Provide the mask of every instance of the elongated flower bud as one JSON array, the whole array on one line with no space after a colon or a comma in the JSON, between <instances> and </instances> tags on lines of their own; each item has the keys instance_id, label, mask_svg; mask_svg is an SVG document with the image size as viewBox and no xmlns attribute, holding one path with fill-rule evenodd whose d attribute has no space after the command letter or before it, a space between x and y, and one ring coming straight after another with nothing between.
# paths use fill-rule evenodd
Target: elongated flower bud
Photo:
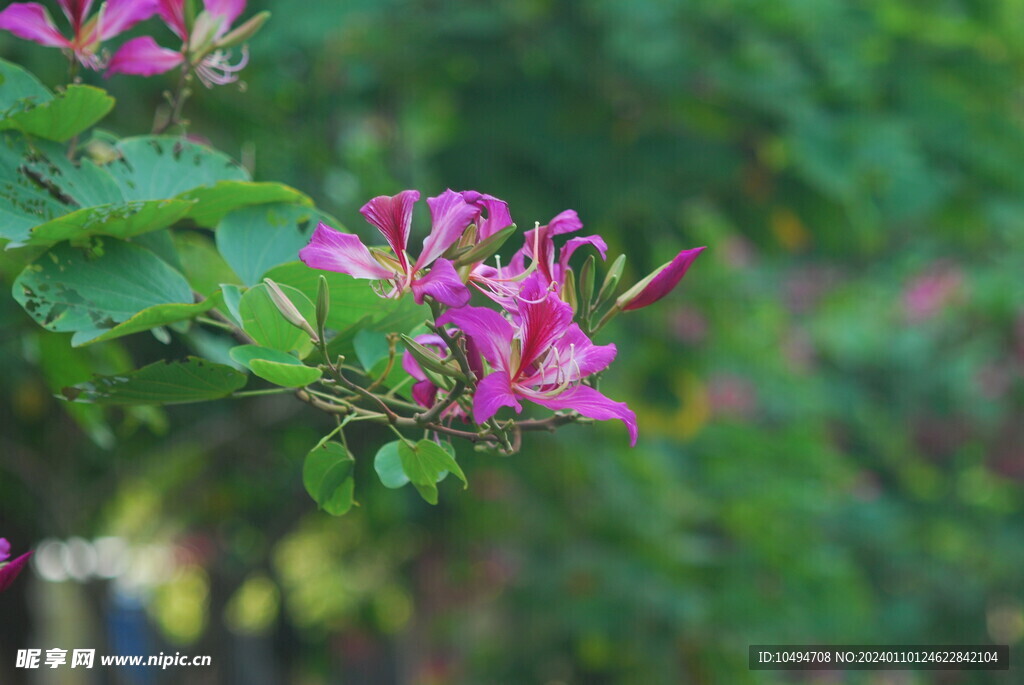
<instances>
[{"instance_id":1,"label":"elongated flower bud","mask_svg":"<svg viewBox=\"0 0 1024 685\"><path fill-rule=\"evenodd\" d=\"M269 18L271 13L268 11L263 11L254 16L239 26L222 37L216 44L216 48L226 48L235 46L245 42L255 35Z\"/></svg>"},{"instance_id":2,"label":"elongated flower bud","mask_svg":"<svg viewBox=\"0 0 1024 685\"><path fill-rule=\"evenodd\" d=\"M609 268L599 292L595 306L599 306L610 298L618 285L620 279L623 272L626 258L623 253L617 257Z\"/></svg>"},{"instance_id":3,"label":"elongated flower bud","mask_svg":"<svg viewBox=\"0 0 1024 685\"><path fill-rule=\"evenodd\" d=\"M329 313L330 307L330 295L328 285L325 276L321 274L318 280L318 289L316 305L317 329L319 333L324 330Z\"/></svg>"},{"instance_id":4,"label":"elongated flower bud","mask_svg":"<svg viewBox=\"0 0 1024 685\"><path fill-rule=\"evenodd\" d=\"M461 266L469 264L473 264L485 261L498 252L498 251L512 234L516 231L516 227L514 224L497 232L473 246L469 251L459 256L454 262L456 266Z\"/></svg>"},{"instance_id":5,"label":"elongated flower bud","mask_svg":"<svg viewBox=\"0 0 1024 685\"><path fill-rule=\"evenodd\" d=\"M616 301L616 306L624 311L628 311L645 307L659 300L673 290L685 274L690 266L706 247L701 247L682 251L671 261L663 265L640 281L619 297Z\"/></svg>"},{"instance_id":6,"label":"elongated flower bud","mask_svg":"<svg viewBox=\"0 0 1024 685\"><path fill-rule=\"evenodd\" d=\"M407 350L425 372L429 371L465 382L468 380L457 367L442 360L429 348L417 342L409 336L403 334L401 338Z\"/></svg>"},{"instance_id":7,"label":"elongated flower bud","mask_svg":"<svg viewBox=\"0 0 1024 685\"><path fill-rule=\"evenodd\" d=\"M578 302L574 275L571 269L566 269L563 277L563 281L560 295L560 299L571 307L574 314L578 311Z\"/></svg>"},{"instance_id":8,"label":"elongated flower bud","mask_svg":"<svg viewBox=\"0 0 1024 685\"><path fill-rule=\"evenodd\" d=\"M291 324L303 330L308 333L314 342L319 342L319 337L302 314L298 310L285 293L281 290L280 286L270 279L264 279L268 289L268 293L274 305L286 320Z\"/></svg>"},{"instance_id":9,"label":"elongated flower bud","mask_svg":"<svg viewBox=\"0 0 1024 685\"><path fill-rule=\"evenodd\" d=\"M578 298L584 312L589 312L593 295L595 284L595 278L596 260L594 255L590 255L581 268L578 281Z\"/></svg>"}]
</instances>

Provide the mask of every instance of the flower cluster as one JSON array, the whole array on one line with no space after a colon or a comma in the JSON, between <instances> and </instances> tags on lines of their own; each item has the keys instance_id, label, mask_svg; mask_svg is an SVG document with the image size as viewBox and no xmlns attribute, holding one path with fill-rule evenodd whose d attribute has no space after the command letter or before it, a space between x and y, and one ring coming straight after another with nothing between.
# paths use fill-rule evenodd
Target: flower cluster
<instances>
[{"instance_id":1,"label":"flower cluster","mask_svg":"<svg viewBox=\"0 0 1024 685\"><path fill-rule=\"evenodd\" d=\"M10 557L10 543L5 539L0 537L0 592L6 591L26 565L33 552L28 552L9 562L7 561Z\"/></svg>"},{"instance_id":2,"label":"flower cluster","mask_svg":"<svg viewBox=\"0 0 1024 685\"><path fill-rule=\"evenodd\" d=\"M410 291L418 304L429 302L434 310L434 333L407 339L403 366L415 380L413 399L439 419L471 421L480 426L492 425L499 410L508 407L521 414L524 400L568 416L599 420L618 419L624 423L635 446L637 435L636 415L625 403L613 401L598 390L598 377L616 357L615 344L595 345L590 338L617 314L647 306L667 295L678 283L704 247L684 251L611 302L623 265L621 257L612 265L598 295L594 297L594 257L590 255L577 280L569 261L580 248L591 247L604 261L608 247L600 235L573 236L558 248L555 237L579 232L584 226L574 210L563 211L546 224L525 232L523 246L503 265L497 256L494 266L486 263L515 229L506 202L475 191L448 191L427 200L432 226L415 260L407 252L418 191L406 190L396 195L375 197L359 211L383 235L388 247L367 247L355 234L339 232L321 222L299 256L311 268L339 272L370 281L380 297L397 298ZM473 289L498 305L499 309L470 305ZM599 321L595 314L608 303Z\"/></svg>"},{"instance_id":3,"label":"flower cluster","mask_svg":"<svg viewBox=\"0 0 1024 685\"><path fill-rule=\"evenodd\" d=\"M38 3L13 3L0 12L0 27L19 37L47 46L62 48L84 67L98 71L106 69L106 76L118 73L151 76L182 67L193 73L208 87L237 81L237 73L247 64L247 53L244 46L239 60L233 64L229 48L242 44L256 33L269 16L267 12L260 13L236 28L231 27L245 9L246 0L203 0L203 11L196 14L187 0L107 0L90 16L93 0L58 0L71 28L71 38L66 37L58 31L48 10ZM162 47L150 36L141 36L127 41L107 60L101 51L103 44L156 14L182 42L178 50Z\"/></svg>"}]
</instances>

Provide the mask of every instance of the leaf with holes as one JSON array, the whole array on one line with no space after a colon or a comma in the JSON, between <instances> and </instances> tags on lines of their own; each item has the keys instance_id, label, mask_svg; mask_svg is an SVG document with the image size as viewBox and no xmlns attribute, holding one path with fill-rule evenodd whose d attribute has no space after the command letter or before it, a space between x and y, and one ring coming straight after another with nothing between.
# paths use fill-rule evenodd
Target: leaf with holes
<instances>
[{"instance_id":1,"label":"leaf with holes","mask_svg":"<svg viewBox=\"0 0 1024 685\"><path fill-rule=\"evenodd\" d=\"M230 213L243 207L281 203L307 207L312 207L312 200L305 194L284 184L268 182L234 181L218 181L213 186L206 186L187 191L177 197L181 200L195 200L195 205L190 214L190 218L200 227L214 228Z\"/></svg>"},{"instance_id":2,"label":"leaf with holes","mask_svg":"<svg viewBox=\"0 0 1024 685\"><path fill-rule=\"evenodd\" d=\"M61 392L67 400L100 404L173 404L206 401L224 397L243 387L246 382L246 375L230 367L194 357L189 357L183 361L160 361L134 371L108 376L98 376L91 381L64 388Z\"/></svg>"},{"instance_id":3,"label":"leaf with holes","mask_svg":"<svg viewBox=\"0 0 1024 685\"><path fill-rule=\"evenodd\" d=\"M187 215L192 206L192 201L176 200L155 200L151 201L133 201L110 205L103 205L82 208L31 229L28 236L18 244L27 245L49 245L64 240L79 241L94 235L100 235L125 239L169 227Z\"/></svg>"},{"instance_id":4,"label":"leaf with holes","mask_svg":"<svg viewBox=\"0 0 1024 685\"><path fill-rule=\"evenodd\" d=\"M6 112L18 106L24 106L25 103L38 104L50 101L53 97L52 93L32 74L20 66L0 58L0 112Z\"/></svg>"},{"instance_id":5,"label":"leaf with holes","mask_svg":"<svg viewBox=\"0 0 1024 685\"><path fill-rule=\"evenodd\" d=\"M15 129L30 135L53 141L64 142L92 126L105 116L113 107L114 99L103 90L97 87L76 84L70 86L47 101L26 102L8 110L4 116L0 118L0 130Z\"/></svg>"},{"instance_id":6,"label":"leaf with holes","mask_svg":"<svg viewBox=\"0 0 1024 685\"><path fill-rule=\"evenodd\" d=\"M0 239L19 241L27 239L31 228L67 213L73 207L68 203L62 201L50 188L26 174L26 157L29 152L23 138L13 134L1 134L0 139Z\"/></svg>"},{"instance_id":7,"label":"leaf with holes","mask_svg":"<svg viewBox=\"0 0 1024 685\"><path fill-rule=\"evenodd\" d=\"M121 140L114 146L118 157L104 167L117 183L125 200L145 200L170 199L199 187L213 186L220 181L249 181L249 175L243 167L224 154L203 145L172 136L141 136Z\"/></svg>"},{"instance_id":8,"label":"leaf with holes","mask_svg":"<svg viewBox=\"0 0 1024 685\"><path fill-rule=\"evenodd\" d=\"M192 291L184 277L147 249L130 243L106 239L95 250L76 249L66 244L56 246L24 269L14 282L13 295L29 315L47 330L77 332L75 345L108 338L107 332L121 335L187 318L206 306L206 302L194 308ZM142 313L146 314L126 328L116 328Z\"/></svg>"}]
</instances>

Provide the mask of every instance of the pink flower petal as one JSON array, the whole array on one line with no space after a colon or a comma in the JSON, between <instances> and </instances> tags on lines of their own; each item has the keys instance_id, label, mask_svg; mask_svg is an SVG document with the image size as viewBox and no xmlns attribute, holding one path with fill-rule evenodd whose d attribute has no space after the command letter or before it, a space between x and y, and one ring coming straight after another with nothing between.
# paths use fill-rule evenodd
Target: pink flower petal
<instances>
[{"instance_id":1,"label":"pink flower petal","mask_svg":"<svg viewBox=\"0 0 1024 685\"><path fill-rule=\"evenodd\" d=\"M522 345L520 369L528 369L544 353L551 347L552 343L564 334L572 321L573 313L569 305L559 300L555 294L550 292L539 301L523 299L518 299L518 313L521 318Z\"/></svg>"},{"instance_id":2,"label":"pink flower petal","mask_svg":"<svg viewBox=\"0 0 1024 685\"><path fill-rule=\"evenodd\" d=\"M432 219L432 230L423 243L423 249L412 271L416 271L429 265L455 242L459 239L478 212L477 208L465 201L461 195L449 189L440 195L427 199Z\"/></svg>"},{"instance_id":3,"label":"pink flower petal","mask_svg":"<svg viewBox=\"0 0 1024 685\"><path fill-rule=\"evenodd\" d=\"M562 337L555 343L555 347L559 350L561 359L572 359L572 367L563 369L570 381L577 381L604 370L614 361L618 350L614 344L596 345L586 336L577 324L573 323Z\"/></svg>"},{"instance_id":4,"label":"pink flower petal","mask_svg":"<svg viewBox=\"0 0 1024 685\"><path fill-rule=\"evenodd\" d=\"M0 538L0 562L7 560L10 556L10 543L4 538Z\"/></svg>"},{"instance_id":5,"label":"pink flower petal","mask_svg":"<svg viewBox=\"0 0 1024 685\"><path fill-rule=\"evenodd\" d=\"M607 245L603 238L599 235L595 235L580 237L574 237L567 241L560 251L559 261L563 271L568 265L569 260L576 250L586 245L590 245L596 248L602 260L606 260Z\"/></svg>"},{"instance_id":6,"label":"pink flower petal","mask_svg":"<svg viewBox=\"0 0 1024 685\"><path fill-rule=\"evenodd\" d=\"M405 190L394 196L378 196L366 203L360 210L368 222L375 226L382 233L394 252L405 273L409 272L409 266L405 252L408 242L414 204L419 200L419 192L414 190Z\"/></svg>"},{"instance_id":7,"label":"pink flower petal","mask_svg":"<svg viewBox=\"0 0 1024 685\"><path fill-rule=\"evenodd\" d=\"M315 230L308 244L300 250L299 257L306 265L312 268L343 273L362 279L390 279L395 277L395 273L381 265L371 254L368 249L356 235L337 231L320 222Z\"/></svg>"},{"instance_id":8,"label":"pink flower petal","mask_svg":"<svg viewBox=\"0 0 1024 685\"><path fill-rule=\"evenodd\" d=\"M100 40L105 41L126 31L139 22L150 18L157 12L158 6L157 0L107 0L101 9L100 24Z\"/></svg>"},{"instance_id":9,"label":"pink flower petal","mask_svg":"<svg viewBox=\"0 0 1024 685\"><path fill-rule=\"evenodd\" d=\"M554 217L547 226L551 236L578 231L584 227L576 211L570 209L565 210Z\"/></svg>"},{"instance_id":10,"label":"pink flower petal","mask_svg":"<svg viewBox=\"0 0 1024 685\"><path fill-rule=\"evenodd\" d=\"M429 408L433 406L436 400L438 389L435 385L428 380L422 380L412 385L412 396L414 401L420 406L425 408Z\"/></svg>"},{"instance_id":11,"label":"pink flower petal","mask_svg":"<svg viewBox=\"0 0 1024 685\"><path fill-rule=\"evenodd\" d=\"M58 0L59 3L65 15L68 19L72 27L74 34L77 36L93 3L93 0Z\"/></svg>"},{"instance_id":12,"label":"pink flower petal","mask_svg":"<svg viewBox=\"0 0 1024 685\"><path fill-rule=\"evenodd\" d=\"M471 204L475 205L481 213L476 220L478 240L483 240L513 224L511 216L506 202L492 196L474 191L463 191L462 194L464 199ZM482 212L486 212L486 218L482 217Z\"/></svg>"},{"instance_id":13,"label":"pink flower petal","mask_svg":"<svg viewBox=\"0 0 1024 685\"><path fill-rule=\"evenodd\" d=\"M643 287L639 293L623 306L624 311L634 310L653 304L673 290L705 247L701 247L682 251L669 263L660 268L647 284Z\"/></svg>"},{"instance_id":14,"label":"pink flower petal","mask_svg":"<svg viewBox=\"0 0 1024 685\"><path fill-rule=\"evenodd\" d=\"M212 15L223 17L224 21L221 25L222 32L226 32L227 30L241 14L244 10L246 5L246 0L204 0L205 10Z\"/></svg>"},{"instance_id":15,"label":"pink flower petal","mask_svg":"<svg viewBox=\"0 0 1024 685\"><path fill-rule=\"evenodd\" d=\"M499 370L492 373L478 383L474 399L473 412L474 421L478 424L483 424L496 414L501 407L513 407L517 413L522 412L522 406L512 391L510 378L507 372Z\"/></svg>"},{"instance_id":16,"label":"pink flower petal","mask_svg":"<svg viewBox=\"0 0 1024 685\"><path fill-rule=\"evenodd\" d=\"M181 64L185 59L180 52L160 47L151 36L143 36L128 41L120 47L111 59L106 74L107 78L114 73L119 73L148 76L166 72Z\"/></svg>"},{"instance_id":17,"label":"pink flower petal","mask_svg":"<svg viewBox=\"0 0 1024 685\"><path fill-rule=\"evenodd\" d=\"M578 385L553 398L539 397L527 394L527 399L549 409L556 410L571 409L586 417L598 420L620 419L625 424L629 432L631 446L635 446L637 441L638 433L635 413L624 403L614 401L589 386Z\"/></svg>"},{"instance_id":18,"label":"pink flower petal","mask_svg":"<svg viewBox=\"0 0 1024 685\"><path fill-rule=\"evenodd\" d=\"M471 293L461 279L452 264L446 259L436 259L429 273L424 277L415 280L411 283L415 301L419 304L423 303L424 296L429 295L439 302L454 308L466 307L471 298Z\"/></svg>"},{"instance_id":19,"label":"pink flower petal","mask_svg":"<svg viewBox=\"0 0 1024 685\"><path fill-rule=\"evenodd\" d=\"M158 7L157 12L170 29L181 39L187 40L188 34L185 18L185 0L158 0Z\"/></svg>"},{"instance_id":20,"label":"pink flower petal","mask_svg":"<svg viewBox=\"0 0 1024 685\"><path fill-rule=\"evenodd\" d=\"M438 325L453 324L462 330L473 342L481 354L493 368L508 370L508 361L514 332L512 325L496 311L480 307L464 307L447 311L438 321Z\"/></svg>"},{"instance_id":21,"label":"pink flower petal","mask_svg":"<svg viewBox=\"0 0 1024 685\"><path fill-rule=\"evenodd\" d=\"M0 29L6 30L23 39L32 41L50 47L69 47L71 43L58 32L48 12L43 6L36 3L13 3L0 12Z\"/></svg>"},{"instance_id":22,"label":"pink flower petal","mask_svg":"<svg viewBox=\"0 0 1024 685\"><path fill-rule=\"evenodd\" d=\"M441 356L447 355L447 347L440 336L433 334L424 334L414 337L415 342L428 347L432 347ZM423 372L419 364L409 352L406 350L403 354L402 365L403 369L417 381L424 381L428 379Z\"/></svg>"},{"instance_id":23,"label":"pink flower petal","mask_svg":"<svg viewBox=\"0 0 1024 685\"><path fill-rule=\"evenodd\" d=\"M0 568L0 592L7 590L16 578L22 571L32 555L32 551L24 554L5 565Z\"/></svg>"}]
</instances>

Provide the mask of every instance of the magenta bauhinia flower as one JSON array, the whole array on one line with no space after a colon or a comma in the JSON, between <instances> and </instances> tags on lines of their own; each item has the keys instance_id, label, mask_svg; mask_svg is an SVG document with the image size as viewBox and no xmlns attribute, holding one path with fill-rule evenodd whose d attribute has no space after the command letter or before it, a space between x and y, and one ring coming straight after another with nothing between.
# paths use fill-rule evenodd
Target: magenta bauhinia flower
<instances>
[{"instance_id":1,"label":"magenta bauhinia flower","mask_svg":"<svg viewBox=\"0 0 1024 685\"><path fill-rule=\"evenodd\" d=\"M547 224L525 232L523 247L514 254L506 266L475 265L470 280L475 286L508 311L515 312L518 295L527 276L537 272L545 285L559 290L565 281L570 259L579 248L588 245L595 247L603 260L606 256L607 246L601 235L594 235L570 238L560 249L555 244L553 237L579 231L584 227L575 210L564 210ZM530 266L525 262L531 260Z\"/></svg>"},{"instance_id":2,"label":"magenta bauhinia flower","mask_svg":"<svg viewBox=\"0 0 1024 685\"><path fill-rule=\"evenodd\" d=\"M478 213L478 209L466 202L460 194L450 190L426 200L433 220L431 232L424 240L421 253L415 261L407 254L413 207L420 197L416 190L405 190L394 196L379 196L369 201L360 211L368 221L380 231L390 246L390 251L380 248L368 249L356 235L337 231L322 223L318 225L308 245L299 252L300 259L312 268L344 273L358 278L375 280L387 284L377 292L383 297L396 298L411 290L417 303L421 304L427 295L448 306L463 307L469 302L471 295L450 261L440 257L462 234Z\"/></svg>"},{"instance_id":3,"label":"magenta bauhinia flower","mask_svg":"<svg viewBox=\"0 0 1024 685\"><path fill-rule=\"evenodd\" d=\"M617 302L623 311L635 310L652 304L665 296L674 289L698 256L707 247L700 247L682 251L671 261L657 269L618 298Z\"/></svg>"},{"instance_id":4,"label":"magenta bauhinia flower","mask_svg":"<svg viewBox=\"0 0 1024 685\"><path fill-rule=\"evenodd\" d=\"M59 0L60 5L70 24L72 37L67 38L58 31L48 10L38 3L13 3L0 12L0 28L8 31L19 37L45 46L61 48L72 53L77 61L89 69L98 70L103 68L103 61L99 51L102 43L127 30L137 23L150 17L157 11L157 0L109 0L101 5L100 11L88 18L94 0Z\"/></svg>"},{"instance_id":5,"label":"magenta bauhinia flower","mask_svg":"<svg viewBox=\"0 0 1024 685\"><path fill-rule=\"evenodd\" d=\"M477 385L472 416L478 424L486 423L501 407L511 407L519 414L524 399L552 410L573 410L586 417L601 420L620 419L629 430L631 444L635 445L637 437L636 417L626 404L614 401L581 381L605 369L615 358L616 348L613 344L598 346L593 344L574 322L572 308L560 300L535 277L526 281L518 303L518 323L514 325L495 310L477 307L467 307L448 311L438 323L456 325L471 339L492 370Z\"/></svg>"},{"instance_id":6,"label":"magenta bauhinia flower","mask_svg":"<svg viewBox=\"0 0 1024 685\"><path fill-rule=\"evenodd\" d=\"M490 195L480 193L476 191L463 191L461 194L464 200L475 207L477 212L472 221L477 227L477 241L482 241L513 224L508 206L506 202Z\"/></svg>"},{"instance_id":7,"label":"magenta bauhinia flower","mask_svg":"<svg viewBox=\"0 0 1024 685\"><path fill-rule=\"evenodd\" d=\"M0 537L0 592L6 591L20 573L32 555L31 551L24 554L9 562L6 561L10 558L10 543L5 539Z\"/></svg>"},{"instance_id":8,"label":"magenta bauhinia flower","mask_svg":"<svg viewBox=\"0 0 1024 685\"><path fill-rule=\"evenodd\" d=\"M231 64L231 53L220 48L241 42L253 34L261 26L267 15L263 13L231 32L232 25L245 9L246 0L204 0L204 10L190 24L185 9L185 0L159 0L157 11L165 23L183 42L179 51L161 47L150 35L129 40L116 52L111 60L107 74L121 73L148 76L165 72L188 62L204 85L209 87L231 83L237 80L237 73L247 65L248 54L244 46L239 62Z\"/></svg>"}]
</instances>

